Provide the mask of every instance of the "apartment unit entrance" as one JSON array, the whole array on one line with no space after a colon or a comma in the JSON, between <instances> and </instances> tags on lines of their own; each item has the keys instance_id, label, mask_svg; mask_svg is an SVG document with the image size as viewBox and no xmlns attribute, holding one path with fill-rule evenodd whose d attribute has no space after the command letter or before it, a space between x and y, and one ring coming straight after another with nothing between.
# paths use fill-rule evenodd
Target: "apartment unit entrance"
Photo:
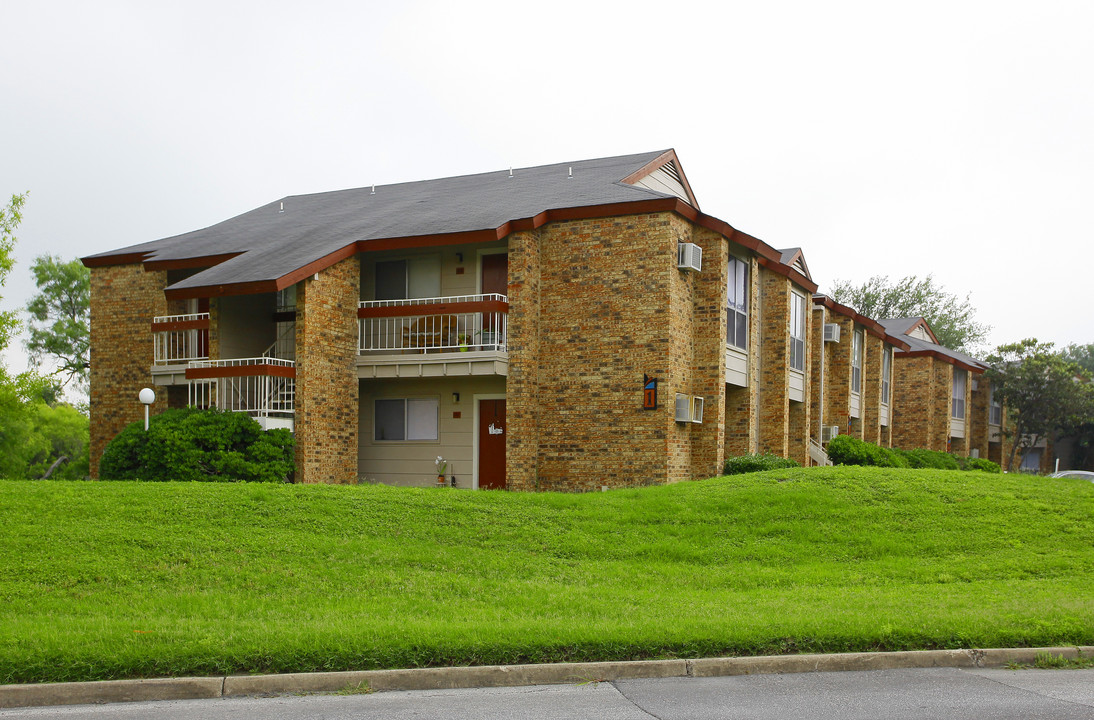
<instances>
[{"instance_id":1,"label":"apartment unit entrance","mask_svg":"<svg viewBox=\"0 0 1094 720\"><path fill-rule=\"evenodd\" d=\"M477 402L477 447L478 489L506 489L506 437L508 432L506 418L506 400L502 398L479 398Z\"/></svg>"}]
</instances>

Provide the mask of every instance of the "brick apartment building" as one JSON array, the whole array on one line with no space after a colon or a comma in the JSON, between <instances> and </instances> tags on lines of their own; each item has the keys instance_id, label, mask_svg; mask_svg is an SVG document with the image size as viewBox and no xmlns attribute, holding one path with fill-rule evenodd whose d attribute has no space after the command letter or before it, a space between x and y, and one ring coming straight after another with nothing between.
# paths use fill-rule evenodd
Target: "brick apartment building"
<instances>
[{"instance_id":1,"label":"brick apartment building","mask_svg":"<svg viewBox=\"0 0 1094 720\"><path fill-rule=\"evenodd\" d=\"M814 419L810 432L814 441L825 444L838 434L848 434L862 440L887 447L893 447L894 395L894 350L910 350L907 342L886 332L883 325L824 295L813 295L814 332L811 337L813 348L811 410Z\"/></svg>"},{"instance_id":2,"label":"brick apartment building","mask_svg":"<svg viewBox=\"0 0 1094 720\"><path fill-rule=\"evenodd\" d=\"M157 387L155 410L196 404L249 412L267 427L292 427L296 436L297 482L379 482L404 485L436 485L437 457L445 458L445 480L465 488L588 490L678 481L718 474L726 456L765 451L809 463L823 425L839 425L872 442L937 447L958 436L953 423L914 430L921 400L901 390L903 362L919 356L909 335L813 295L817 289L799 249L781 251L702 212L673 150L285 198L205 229L86 257L91 273L91 452L93 476L108 440L143 413L136 399L140 387ZM825 324L846 326L847 343L823 343ZM886 391L884 358L896 346L893 375ZM940 349L946 367L976 371ZM854 398L851 367L860 351L858 398ZM930 382L951 383L949 369Z\"/></svg>"}]
</instances>

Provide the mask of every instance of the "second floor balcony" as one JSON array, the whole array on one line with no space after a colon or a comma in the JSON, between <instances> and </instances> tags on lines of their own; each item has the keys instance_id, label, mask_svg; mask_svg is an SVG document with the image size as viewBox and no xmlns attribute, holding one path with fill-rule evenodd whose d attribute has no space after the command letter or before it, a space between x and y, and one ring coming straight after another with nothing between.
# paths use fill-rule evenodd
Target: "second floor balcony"
<instances>
[{"instance_id":1,"label":"second floor balcony","mask_svg":"<svg viewBox=\"0 0 1094 720\"><path fill-rule=\"evenodd\" d=\"M154 317L151 328L154 340L154 365L159 366L182 364L195 360L206 360L209 356L209 337L210 313L193 313L188 314Z\"/></svg>"},{"instance_id":2,"label":"second floor balcony","mask_svg":"<svg viewBox=\"0 0 1094 720\"><path fill-rule=\"evenodd\" d=\"M361 377L454 374L507 374L507 337L508 297L498 294L469 295L360 302L358 312L358 369Z\"/></svg>"}]
</instances>

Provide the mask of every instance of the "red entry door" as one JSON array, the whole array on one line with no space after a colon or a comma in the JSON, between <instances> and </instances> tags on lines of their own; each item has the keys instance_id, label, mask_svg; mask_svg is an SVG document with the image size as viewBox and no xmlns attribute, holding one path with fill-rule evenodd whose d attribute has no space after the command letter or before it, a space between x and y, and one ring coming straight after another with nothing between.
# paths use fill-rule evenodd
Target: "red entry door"
<instances>
[{"instance_id":1,"label":"red entry door","mask_svg":"<svg viewBox=\"0 0 1094 720\"><path fill-rule=\"evenodd\" d=\"M479 444L479 472L478 485L479 489L506 489L506 436L507 432L505 399L479 400L478 426Z\"/></svg>"}]
</instances>

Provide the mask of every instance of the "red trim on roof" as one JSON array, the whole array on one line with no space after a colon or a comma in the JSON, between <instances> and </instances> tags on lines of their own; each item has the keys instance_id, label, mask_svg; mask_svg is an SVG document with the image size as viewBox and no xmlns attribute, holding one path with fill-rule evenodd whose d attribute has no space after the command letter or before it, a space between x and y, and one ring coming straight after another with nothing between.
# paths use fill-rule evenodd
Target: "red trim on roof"
<instances>
[{"instance_id":1,"label":"red trim on roof","mask_svg":"<svg viewBox=\"0 0 1094 720\"><path fill-rule=\"evenodd\" d=\"M912 331L919 327L923 327L931 338L935 344L941 344L924 318L921 317L906 330L903 334L911 336Z\"/></svg>"},{"instance_id":2,"label":"red trim on roof","mask_svg":"<svg viewBox=\"0 0 1094 720\"><path fill-rule=\"evenodd\" d=\"M674 162L681 182L691 204L698 210L699 206L694 194L674 149L670 149L651 161L635 172L622 179L621 182L632 185L660 168L668 162Z\"/></svg>"},{"instance_id":3,"label":"red trim on roof","mask_svg":"<svg viewBox=\"0 0 1094 720\"><path fill-rule=\"evenodd\" d=\"M761 256L758 261L762 266L788 278L793 282L811 293L816 292L818 285L814 283L792 267L785 265L779 261L773 261Z\"/></svg>"},{"instance_id":4,"label":"red trim on roof","mask_svg":"<svg viewBox=\"0 0 1094 720\"><path fill-rule=\"evenodd\" d=\"M144 261L145 270L169 270L186 269L198 267L211 267L243 254L244 251L180 259L150 260Z\"/></svg>"},{"instance_id":5,"label":"red trim on roof","mask_svg":"<svg viewBox=\"0 0 1094 720\"><path fill-rule=\"evenodd\" d=\"M843 305L825 295L813 295L813 301L815 305L821 305L837 313L850 318L855 322L863 326L866 331L888 343L907 351L910 349L910 345L898 337L888 334L879 322L859 313L849 306Z\"/></svg>"},{"instance_id":6,"label":"red trim on roof","mask_svg":"<svg viewBox=\"0 0 1094 720\"><path fill-rule=\"evenodd\" d=\"M899 358L932 357L972 372L982 374L986 368L971 365L962 361L935 350L918 350L916 351L907 351L899 353L895 357Z\"/></svg>"},{"instance_id":7,"label":"red trim on roof","mask_svg":"<svg viewBox=\"0 0 1094 720\"><path fill-rule=\"evenodd\" d=\"M141 263L148 257L149 252L137 252L114 255L81 258L81 262L88 268L101 267Z\"/></svg>"}]
</instances>

